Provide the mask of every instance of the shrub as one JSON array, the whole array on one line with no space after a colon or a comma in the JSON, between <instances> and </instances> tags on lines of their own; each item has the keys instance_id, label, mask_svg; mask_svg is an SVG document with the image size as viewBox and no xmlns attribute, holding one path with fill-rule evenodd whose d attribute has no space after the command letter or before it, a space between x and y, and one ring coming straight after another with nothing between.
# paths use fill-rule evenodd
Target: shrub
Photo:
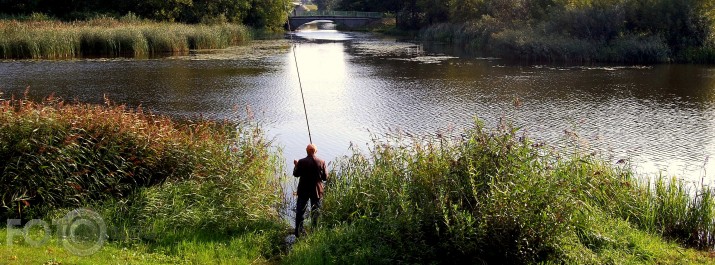
<instances>
[{"instance_id":1,"label":"shrub","mask_svg":"<svg viewBox=\"0 0 715 265\"><path fill-rule=\"evenodd\" d=\"M620 37L610 42L608 46L603 48L599 55L602 56L601 61L619 62L638 62L653 63L668 62L670 57L669 48L662 38L658 37L639 37L631 35Z\"/></svg>"}]
</instances>

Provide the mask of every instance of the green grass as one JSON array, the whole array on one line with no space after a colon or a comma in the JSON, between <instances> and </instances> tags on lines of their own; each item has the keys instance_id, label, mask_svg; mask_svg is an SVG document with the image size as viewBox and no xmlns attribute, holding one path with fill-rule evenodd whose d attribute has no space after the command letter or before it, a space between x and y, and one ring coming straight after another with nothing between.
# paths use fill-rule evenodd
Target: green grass
<instances>
[{"instance_id":1,"label":"green grass","mask_svg":"<svg viewBox=\"0 0 715 265\"><path fill-rule=\"evenodd\" d=\"M273 262L265 257L262 247L266 245L270 235L251 234L232 236L223 235L209 239L208 235L178 239L169 245L158 246L149 244L138 244L128 245L111 242L107 243L95 254L88 256L78 256L67 250L56 237L41 246L35 246L25 243L22 236L16 236L12 246L8 246L5 241L7 229L0 229L0 236L3 240L0 244L0 264L154 264L267 264Z\"/></svg>"},{"instance_id":2,"label":"green grass","mask_svg":"<svg viewBox=\"0 0 715 265\"><path fill-rule=\"evenodd\" d=\"M82 22L34 21L0 20L0 58L9 59L47 59L72 58L84 56L119 56L142 57L164 54L188 53L191 49L216 49L241 44L250 38L250 32L245 26L233 24L191 25L175 23L162 23L138 20L119 20L108 18L101 18Z\"/></svg>"}]
</instances>

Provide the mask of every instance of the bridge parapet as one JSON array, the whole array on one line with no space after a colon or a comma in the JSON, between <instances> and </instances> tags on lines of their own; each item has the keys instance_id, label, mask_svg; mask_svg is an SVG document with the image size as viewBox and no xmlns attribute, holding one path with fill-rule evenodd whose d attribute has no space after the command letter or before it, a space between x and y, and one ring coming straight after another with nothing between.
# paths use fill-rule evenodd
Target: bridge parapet
<instances>
[{"instance_id":1,"label":"bridge parapet","mask_svg":"<svg viewBox=\"0 0 715 265\"><path fill-rule=\"evenodd\" d=\"M372 12L350 11L345 11L323 10L317 11L309 11L303 12L300 14L290 16L293 17L341 17L364 18L371 18L375 19L383 17L383 14L379 12Z\"/></svg>"}]
</instances>

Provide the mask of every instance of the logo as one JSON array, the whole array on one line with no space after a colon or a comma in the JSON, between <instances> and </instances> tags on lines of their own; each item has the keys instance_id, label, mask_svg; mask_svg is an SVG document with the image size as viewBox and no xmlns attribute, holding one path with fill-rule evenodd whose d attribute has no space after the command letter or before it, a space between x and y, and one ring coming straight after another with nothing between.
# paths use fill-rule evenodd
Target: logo
<instances>
[{"instance_id":1,"label":"logo","mask_svg":"<svg viewBox=\"0 0 715 265\"><path fill-rule=\"evenodd\" d=\"M88 209L82 208L71 211L62 218L52 221L58 241L68 252L78 256L89 256L99 251L107 240L107 227L102 217L98 214ZM7 222L7 245L12 248L15 238L22 237L27 244L34 247L41 247L49 244L53 234L52 226L48 222L38 219L29 220L21 229L21 219L9 219Z\"/></svg>"}]
</instances>

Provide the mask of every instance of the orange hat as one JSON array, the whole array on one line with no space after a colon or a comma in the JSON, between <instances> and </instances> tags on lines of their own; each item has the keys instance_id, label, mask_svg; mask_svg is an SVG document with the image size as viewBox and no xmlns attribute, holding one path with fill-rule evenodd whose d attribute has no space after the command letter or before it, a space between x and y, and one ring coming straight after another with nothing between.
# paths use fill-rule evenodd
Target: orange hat
<instances>
[{"instance_id":1,"label":"orange hat","mask_svg":"<svg viewBox=\"0 0 715 265\"><path fill-rule=\"evenodd\" d=\"M310 155L315 154L317 151L317 147L313 144L309 144L306 148L306 152Z\"/></svg>"}]
</instances>

